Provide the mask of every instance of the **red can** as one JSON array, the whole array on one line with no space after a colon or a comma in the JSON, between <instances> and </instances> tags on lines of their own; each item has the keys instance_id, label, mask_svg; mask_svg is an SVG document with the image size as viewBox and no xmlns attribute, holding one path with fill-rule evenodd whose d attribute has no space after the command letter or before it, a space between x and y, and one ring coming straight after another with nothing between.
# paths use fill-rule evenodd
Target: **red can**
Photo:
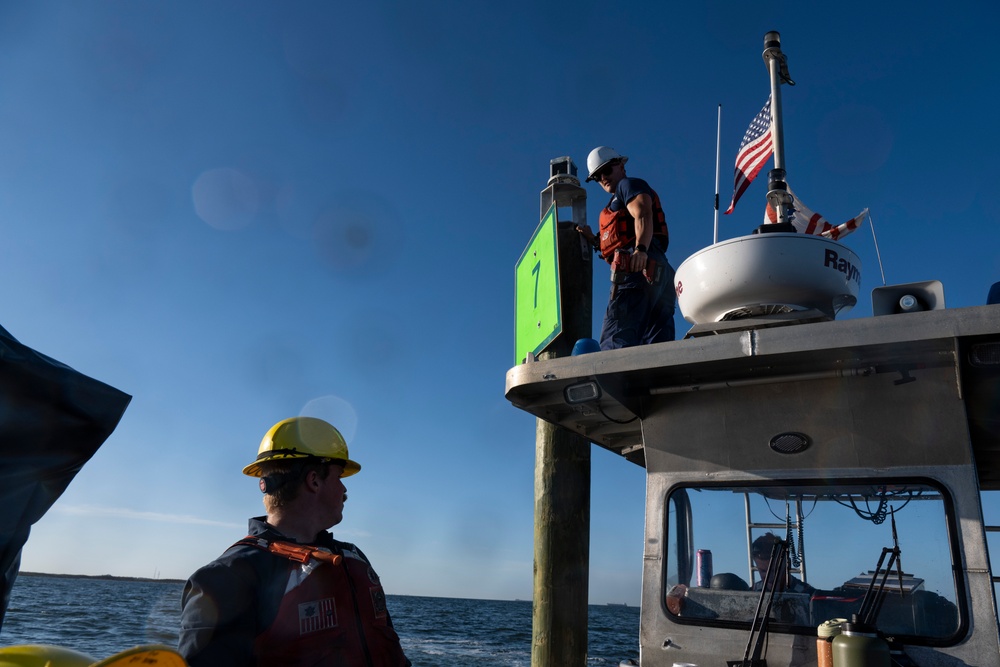
<instances>
[{"instance_id":1,"label":"red can","mask_svg":"<svg viewBox=\"0 0 1000 667\"><path fill-rule=\"evenodd\" d=\"M697 582L697 587L710 587L710 582L713 574L712 551L705 549L699 549L696 554Z\"/></svg>"}]
</instances>

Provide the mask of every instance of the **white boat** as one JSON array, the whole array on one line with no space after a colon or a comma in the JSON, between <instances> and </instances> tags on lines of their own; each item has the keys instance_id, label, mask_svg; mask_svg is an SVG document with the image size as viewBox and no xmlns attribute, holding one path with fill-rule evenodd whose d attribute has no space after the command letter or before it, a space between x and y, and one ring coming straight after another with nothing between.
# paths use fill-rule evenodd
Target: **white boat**
<instances>
[{"instance_id":1,"label":"white boat","mask_svg":"<svg viewBox=\"0 0 1000 667\"><path fill-rule=\"evenodd\" d=\"M759 234L714 244L683 262L676 275L681 312L694 325L684 340L519 364L506 373L506 396L512 404L646 469L645 526L639 644L641 667L733 665L816 665L822 653L858 650L859 642L896 664L921 666L996 665L1000 657L1000 624L986 533L1000 531L985 521L981 492L1000 489L1000 304L947 310L942 286L935 281L877 288L872 294L874 317L837 321L836 314L860 299L858 258L841 243L798 234L760 230ZM764 561L757 559L762 538L773 543Z\"/></svg>"}]
</instances>

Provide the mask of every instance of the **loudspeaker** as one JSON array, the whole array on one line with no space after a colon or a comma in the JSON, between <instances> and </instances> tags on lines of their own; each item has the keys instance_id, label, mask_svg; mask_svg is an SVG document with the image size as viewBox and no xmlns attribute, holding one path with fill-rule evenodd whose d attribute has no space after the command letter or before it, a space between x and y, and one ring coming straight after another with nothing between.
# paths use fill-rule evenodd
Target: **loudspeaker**
<instances>
[{"instance_id":1,"label":"loudspeaker","mask_svg":"<svg viewBox=\"0 0 1000 667\"><path fill-rule=\"evenodd\" d=\"M943 285L939 280L928 281L881 287L872 290L872 298L873 316L932 310L945 309Z\"/></svg>"}]
</instances>

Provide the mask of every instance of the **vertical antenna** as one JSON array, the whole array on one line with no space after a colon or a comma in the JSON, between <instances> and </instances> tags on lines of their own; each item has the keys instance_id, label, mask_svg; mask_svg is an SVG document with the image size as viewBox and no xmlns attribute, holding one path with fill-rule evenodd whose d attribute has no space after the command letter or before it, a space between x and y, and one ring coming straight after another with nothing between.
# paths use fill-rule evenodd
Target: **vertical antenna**
<instances>
[{"instance_id":1,"label":"vertical antenna","mask_svg":"<svg viewBox=\"0 0 1000 667\"><path fill-rule=\"evenodd\" d=\"M714 224L714 229L713 244L718 242L719 203L720 154L721 146L721 102L718 106L717 135L716 175L715 181Z\"/></svg>"},{"instance_id":2,"label":"vertical antenna","mask_svg":"<svg viewBox=\"0 0 1000 667\"><path fill-rule=\"evenodd\" d=\"M869 210L868 218L872 232L874 243L881 274L883 286L886 286L886 281L883 267L878 244L875 232L873 218Z\"/></svg>"}]
</instances>

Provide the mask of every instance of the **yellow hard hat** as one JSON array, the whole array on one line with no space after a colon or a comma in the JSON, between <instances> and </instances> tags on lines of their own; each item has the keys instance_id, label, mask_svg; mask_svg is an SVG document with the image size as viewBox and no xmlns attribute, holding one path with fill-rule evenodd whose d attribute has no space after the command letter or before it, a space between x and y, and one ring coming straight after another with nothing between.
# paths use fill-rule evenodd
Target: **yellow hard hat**
<instances>
[{"instance_id":1,"label":"yellow hard hat","mask_svg":"<svg viewBox=\"0 0 1000 667\"><path fill-rule=\"evenodd\" d=\"M257 460L243 468L243 474L254 477L262 477L261 462L287 459L316 458L343 462L343 472L340 477L347 477L360 471L361 467L357 462L350 460L347 445L341 433L329 423L321 419L310 417L293 417L279 422L270 428L263 438L259 447Z\"/></svg>"}]
</instances>

